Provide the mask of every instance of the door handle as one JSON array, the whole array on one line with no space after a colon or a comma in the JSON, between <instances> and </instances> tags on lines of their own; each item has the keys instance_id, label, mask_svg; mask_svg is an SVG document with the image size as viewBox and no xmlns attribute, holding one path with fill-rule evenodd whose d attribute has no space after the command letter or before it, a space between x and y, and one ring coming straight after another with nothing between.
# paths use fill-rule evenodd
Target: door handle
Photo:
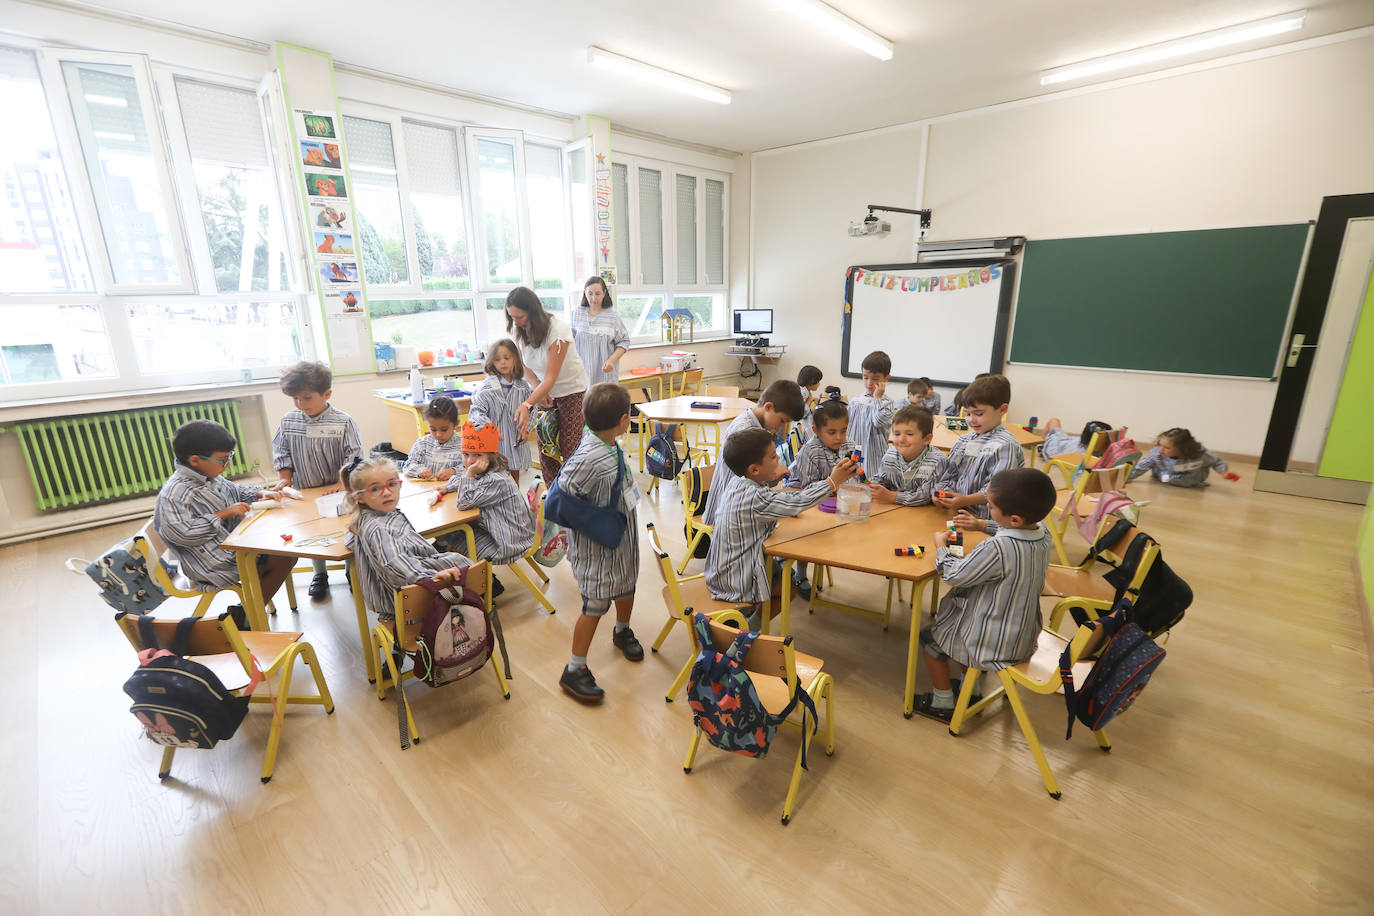
<instances>
[{"instance_id":1,"label":"door handle","mask_svg":"<svg viewBox=\"0 0 1374 916\"><path fill-rule=\"evenodd\" d=\"M1314 349L1318 345L1305 343L1305 334L1299 333L1293 335L1288 352L1286 366L1290 368L1295 366L1299 360L1303 349Z\"/></svg>"}]
</instances>

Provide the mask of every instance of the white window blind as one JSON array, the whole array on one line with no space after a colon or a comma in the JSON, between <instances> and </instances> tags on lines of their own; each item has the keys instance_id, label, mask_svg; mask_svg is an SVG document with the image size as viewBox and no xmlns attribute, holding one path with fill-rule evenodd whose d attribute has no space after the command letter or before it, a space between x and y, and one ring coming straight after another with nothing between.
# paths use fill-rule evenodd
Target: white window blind
<instances>
[{"instance_id":1,"label":"white window blind","mask_svg":"<svg viewBox=\"0 0 1374 916\"><path fill-rule=\"evenodd\" d=\"M662 175L660 171L641 167L637 169L639 193L639 232L641 268L641 282L645 285L662 285L664 281L663 256L663 214Z\"/></svg>"},{"instance_id":2,"label":"white window blind","mask_svg":"<svg viewBox=\"0 0 1374 916\"><path fill-rule=\"evenodd\" d=\"M675 176L676 196L675 222L677 257L677 282L681 284L697 284L697 231L696 198L697 180L695 176L679 174Z\"/></svg>"},{"instance_id":3,"label":"white window blind","mask_svg":"<svg viewBox=\"0 0 1374 916\"><path fill-rule=\"evenodd\" d=\"M384 186L396 187L396 166L390 126L387 122L344 116L343 124L350 167L356 182L380 184Z\"/></svg>"},{"instance_id":4,"label":"white window blind","mask_svg":"<svg viewBox=\"0 0 1374 916\"><path fill-rule=\"evenodd\" d=\"M460 196L460 191L458 140L454 130L404 120L402 130L410 188L412 193ZM357 160L351 147L349 153ZM350 128L349 138L354 137Z\"/></svg>"},{"instance_id":5,"label":"white window blind","mask_svg":"<svg viewBox=\"0 0 1374 916\"><path fill-rule=\"evenodd\" d=\"M705 199L705 283L710 284L722 284L726 282L724 274L725 252L725 209L724 205L725 185L723 181L708 178L704 180Z\"/></svg>"},{"instance_id":6,"label":"white window blind","mask_svg":"<svg viewBox=\"0 0 1374 916\"><path fill-rule=\"evenodd\" d=\"M614 255L619 282L623 284L633 284L630 245L628 168L625 164L612 163L613 226L615 249Z\"/></svg>"},{"instance_id":7,"label":"white window blind","mask_svg":"<svg viewBox=\"0 0 1374 916\"><path fill-rule=\"evenodd\" d=\"M178 77L175 81L176 90L191 156L196 161L233 167L265 170L269 167L258 100L255 92Z\"/></svg>"}]
</instances>

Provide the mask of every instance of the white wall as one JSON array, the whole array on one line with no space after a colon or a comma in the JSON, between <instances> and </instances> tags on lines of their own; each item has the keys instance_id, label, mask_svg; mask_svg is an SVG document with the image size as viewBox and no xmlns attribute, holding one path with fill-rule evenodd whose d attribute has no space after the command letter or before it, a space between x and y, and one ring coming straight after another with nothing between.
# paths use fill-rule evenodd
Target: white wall
<instances>
[{"instance_id":1,"label":"white wall","mask_svg":"<svg viewBox=\"0 0 1374 916\"><path fill-rule=\"evenodd\" d=\"M1045 238L1307 221L1316 217L1323 196L1374 191L1374 38L1363 38L1031 104L1013 105L931 122L923 204L933 210L932 240L1014 234ZM921 152L919 127L915 126L754 156L754 301L785 310L780 341L790 345L785 371L810 361L837 376L843 272L849 264L909 261L911 254L911 217L896 217L887 238L849 239L844 229L870 203L903 204L916 196ZM1277 383L1012 365L1013 418L1062 416L1070 427L1092 417L1127 424L1143 439L1170 425L1189 426L1214 450L1259 455ZM927 333L939 329L909 328L900 333ZM857 391L857 381L844 380L846 391Z\"/></svg>"}]
</instances>

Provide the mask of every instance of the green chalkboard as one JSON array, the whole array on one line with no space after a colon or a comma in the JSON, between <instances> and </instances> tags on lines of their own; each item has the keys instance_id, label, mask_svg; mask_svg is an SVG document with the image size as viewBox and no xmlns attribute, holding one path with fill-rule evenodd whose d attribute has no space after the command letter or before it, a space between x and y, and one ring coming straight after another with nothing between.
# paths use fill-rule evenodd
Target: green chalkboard
<instances>
[{"instance_id":1,"label":"green chalkboard","mask_svg":"<svg viewBox=\"0 0 1374 916\"><path fill-rule=\"evenodd\" d=\"M1029 241L1025 247L1010 353L1011 362L1263 378L1273 377L1310 226L1302 224Z\"/></svg>"}]
</instances>

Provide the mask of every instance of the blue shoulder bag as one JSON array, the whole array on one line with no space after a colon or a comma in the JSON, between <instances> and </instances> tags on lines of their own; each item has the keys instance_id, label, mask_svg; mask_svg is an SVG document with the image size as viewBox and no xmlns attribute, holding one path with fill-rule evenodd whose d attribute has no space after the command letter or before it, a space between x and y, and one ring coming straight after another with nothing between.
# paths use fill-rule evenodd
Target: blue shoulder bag
<instances>
[{"instance_id":1,"label":"blue shoulder bag","mask_svg":"<svg viewBox=\"0 0 1374 916\"><path fill-rule=\"evenodd\" d=\"M556 478L548 490L545 499L545 518L589 537L598 544L609 549L618 546L624 537L628 526L628 518L617 509L625 467L622 459L618 464L618 474L611 493L611 502L606 506L599 506L569 493L560 486L560 481Z\"/></svg>"}]
</instances>

